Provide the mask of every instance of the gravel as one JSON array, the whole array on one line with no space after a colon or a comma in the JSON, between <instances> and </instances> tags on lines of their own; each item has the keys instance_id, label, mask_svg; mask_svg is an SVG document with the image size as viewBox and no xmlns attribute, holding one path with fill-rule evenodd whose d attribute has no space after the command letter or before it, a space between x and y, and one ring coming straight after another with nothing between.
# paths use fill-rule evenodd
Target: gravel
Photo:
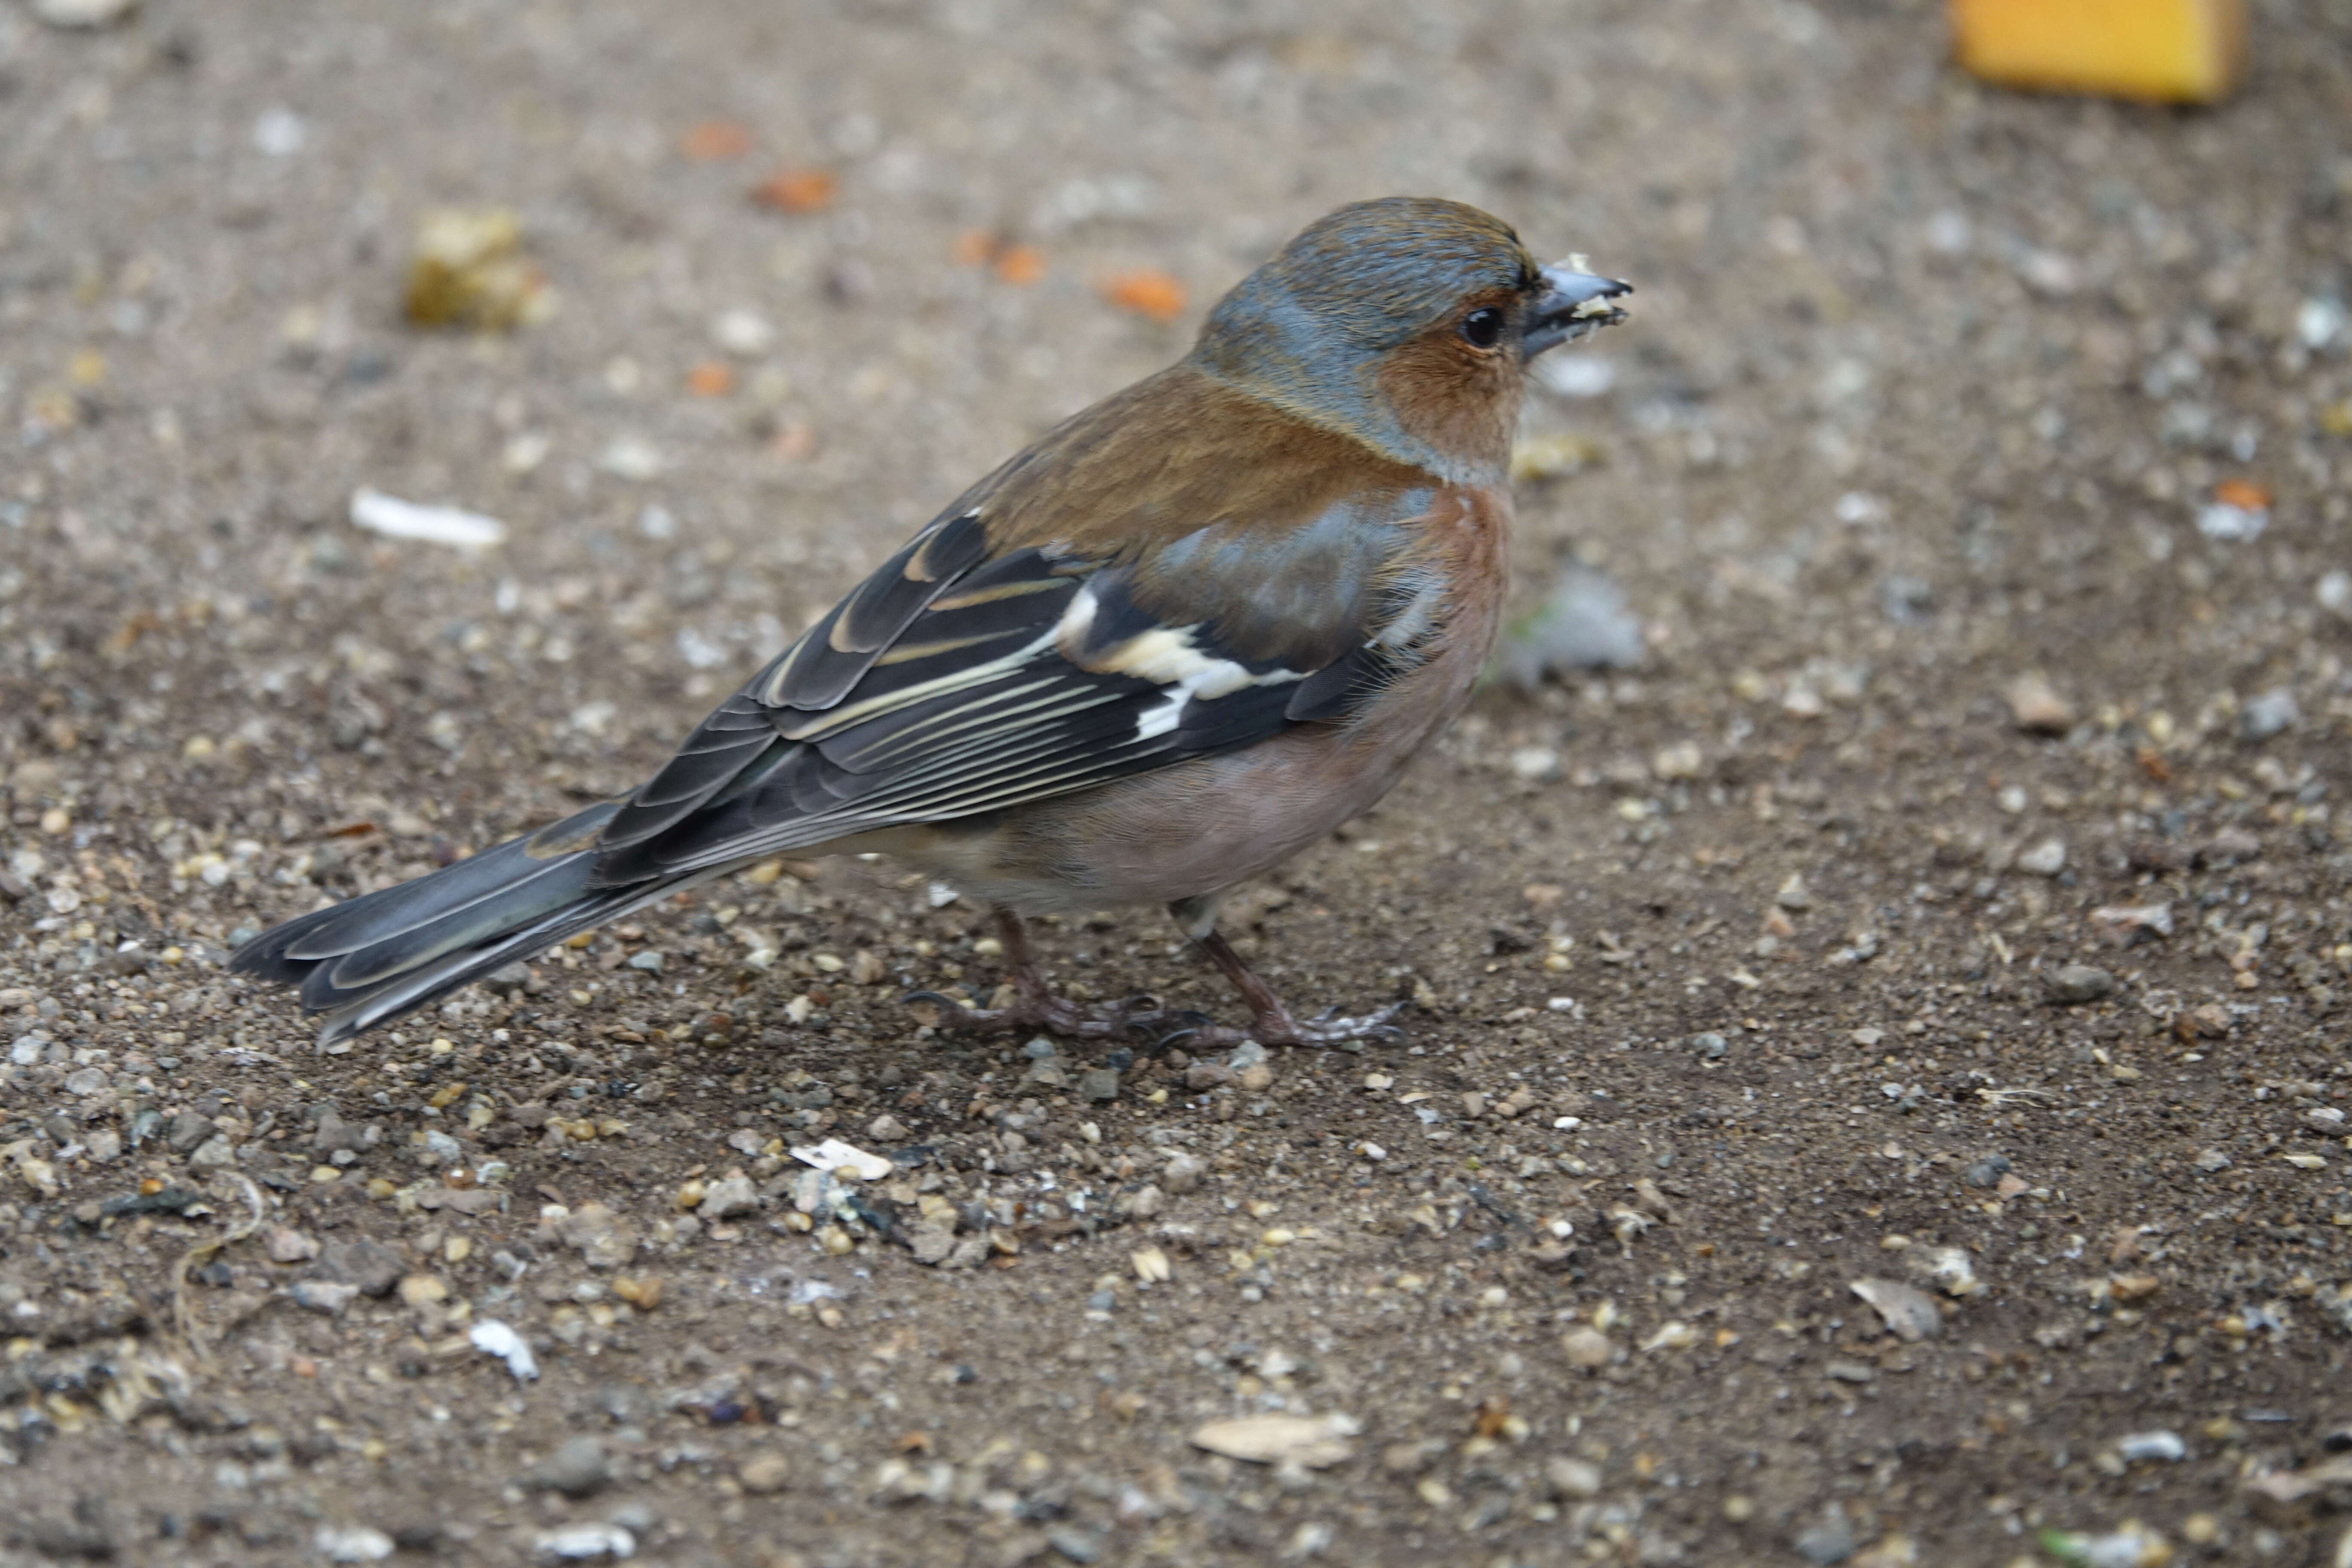
<instances>
[{"instance_id":1,"label":"gravel","mask_svg":"<svg viewBox=\"0 0 2352 1568\"><path fill-rule=\"evenodd\" d=\"M1833 1506L1825 1511L1821 1520L1797 1534L1790 1543L1797 1552L1818 1568L1830 1568L1853 1556L1858 1544L1851 1522L1843 1508Z\"/></svg>"},{"instance_id":2,"label":"gravel","mask_svg":"<svg viewBox=\"0 0 2352 1568\"><path fill-rule=\"evenodd\" d=\"M604 1443L596 1436L583 1435L565 1439L551 1456L528 1472L527 1483L536 1488L557 1491L572 1498L584 1498L603 1489L614 1479Z\"/></svg>"},{"instance_id":3,"label":"gravel","mask_svg":"<svg viewBox=\"0 0 2352 1568\"><path fill-rule=\"evenodd\" d=\"M310 7L297 25L157 0L74 31L0 6L0 1431L18 1552L323 1560L322 1529L457 1560L1219 1562L1791 1562L1797 1538L1864 1563L2009 1562L2057 1540L2284 1563L2319 1526L2352 1311L2344 1023L2352 964L2343 552L2352 395L2341 331L2308 342L2306 303L2339 295L2346 38L2321 7L2263 9L2253 90L2195 116L1990 91L1951 72L1937 7L1604 8L1569 28L1525 8L550 10ZM939 1033L910 990L989 1005L1006 977L982 899L881 861L782 859L692 889L392 1027L322 1053L293 1004L225 972L241 932L460 858L622 788L972 479L1078 406L1173 360L1217 292L1297 224L1355 195L1456 193L1640 285L1622 346L1529 404L1507 618L1521 659L1371 814L1226 900L1222 929L1299 1011L1403 1009L1359 1056ZM457 203L509 214L549 317L502 335L406 325L401 288L420 221ZM1037 922L1041 962L1082 1005L1136 994L1238 1024L1234 995L1150 909ZM499 521L503 542L469 551L352 527L361 489ZM1194 1448L1202 1427L1338 1413L1329 1467ZM603 1446L602 1489L540 1484L583 1436ZM887 1157L872 1181L801 1163L831 1141ZM1120 302L1183 298L1172 324Z\"/></svg>"},{"instance_id":4,"label":"gravel","mask_svg":"<svg viewBox=\"0 0 2352 1568\"><path fill-rule=\"evenodd\" d=\"M2044 987L2052 1002L2063 1005L2080 1005L2105 1000L2115 995L2117 986L2116 977L2105 969L2081 963L2068 963L2048 973L2043 979Z\"/></svg>"},{"instance_id":5,"label":"gravel","mask_svg":"<svg viewBox=\"0 0 2352 1568\"><path fill-rule=\"evenodd\" d=\"M380 1298L389 1295L399 1282L406 1266L400 1253L386 1244L362 1237L357 1240L329 1242L320 1255L319 1271L323 1279L347 1284L367 1297Z\"/></svg>"}]
</instances>

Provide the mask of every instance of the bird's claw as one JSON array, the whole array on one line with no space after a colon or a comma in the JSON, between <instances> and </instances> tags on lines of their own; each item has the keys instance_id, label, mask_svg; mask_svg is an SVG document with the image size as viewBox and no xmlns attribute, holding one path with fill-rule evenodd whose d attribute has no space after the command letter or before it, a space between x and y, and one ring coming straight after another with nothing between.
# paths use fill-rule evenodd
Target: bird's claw
<instances>
[{"instance_id":1,"label":"bird's claw","mask_svg":"<svg viewBox=\"0 0 2352 1568\"><path fill-rule=\"evenodd\" d=\"M1361 1041L1374 1037L1402 1041L1408 1037L1391 1021L1402 1010L1403 1004L1394 1004L1365 1016L1340 1017L1333 1007L1303 1025L1283 1012L1261 1014L1245 1030L1213 1025L1204 1019L1197 1026L1179 1030L1160 1039L1160 1050L1181 1043L1192 1052L1224 1049L1253 1042L1267 1047L1333 1047L1352 1052L1362 1049Z\"/></svg>"},{"instance_id":2,"label":"bird's claw","mask_svg":"<svg viewBox=\"0 0 2352 1568\"><path fill-rule=\"evenodd\" d=\"M938 991L911 992L901 999L902 1005L931 1006L940 1015L938 1027L944 1031L986 1034L1034 1029L1077 1039L1107 1039L1126 1037L1147 1042L1160 1026L1170 1019L1198 1019L1198 1014L1166 1012L1160 1008L1156 998L1148 994L1088 1013L1059 996L1019 995L1009 1007L974 1008Z\"/></svg>"},{"instance_id":3,"label":"bird's claw","mask_svg":"<svg viewBox=\"0 0 2352 1568\"><path fill-rule=\"evenodd\" d=\"M1205 1015L1193 1010L1181 1010L1163 1015L1163 1021L1181 1020L1179 1026L1161 1036L1154 1043L1152 1048L1155 1055L1161 1054L1177 1046L1187 1042L1215 1027L1213 1021Z\"/></svg>"},{"instance_id":4,"label":"bird's claw","mask_svg":"<svg viewBox=\"0 0 2352 1568\"><path fill-rule=\"evenodd\" d=\"M1373 1037L1400 1041L1407 1037L1402 1030L1391 1022L1403 1007L1402 1002L1389 1004L1366 1015L1339 1017L1336 1006L1327 1009L1304 1025L1292 1024L1288 1038L1279 1040L1261 1039L1265 1044L1346 1046Z\"/></svg>"}]
</instances>

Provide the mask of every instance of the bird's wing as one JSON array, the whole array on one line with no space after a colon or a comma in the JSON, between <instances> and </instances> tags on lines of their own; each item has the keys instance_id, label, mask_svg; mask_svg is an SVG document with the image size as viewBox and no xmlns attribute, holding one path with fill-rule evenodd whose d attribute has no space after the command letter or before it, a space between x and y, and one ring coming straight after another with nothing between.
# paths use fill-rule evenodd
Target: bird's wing
<instances>
[{"instance_id":1,"label":"bird's wing","mask_svg":"<svg viewBox=\"0 0 2352 1568\"><path fill-rule=\"evenodd\" d=\"M1312 435L1256 448L1227 484L1192 470L1233 456L1213 428L1236 414L1212 397L1192 411L1174 470L1119 457L1129 440L1082 439L1076 453L1045 451L1067 428L1013 463L933 523L703 721L667 764L595 834L597 884L609 887L728 863L885 826L972 816L1260 741L1295 724L1343 719L1437 627L1446 584L1423 555L1431 481L1390 474ZM1099 473L1104 457L1139 475L1126 487ZM551 856L586 847L564 837L539 849ZM1127 526L1099 526L1102 510L1126 514ZM1137 520L1166 510L1172 494L1184 516ZM1088 516L1069 516L1075 487ZM1129 413L1161 424L1149 405ZM1089 417L1118 415L1118 399Z\"/></svg>"}]
</instances>

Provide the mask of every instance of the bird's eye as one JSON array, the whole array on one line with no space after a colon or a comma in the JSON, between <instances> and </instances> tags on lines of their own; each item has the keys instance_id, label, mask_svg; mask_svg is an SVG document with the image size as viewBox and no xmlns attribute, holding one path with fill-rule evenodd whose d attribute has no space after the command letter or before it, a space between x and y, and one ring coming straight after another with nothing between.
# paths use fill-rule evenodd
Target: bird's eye
<instances>
[{"instance_id":1,"label":"bird's eye","mask_svg":"<svg viewBox=\"0 0 2352 1568\"><path fill-rule=\"evenodd\" d=\"M1501 310L1491 308L1483 308L1468 314L1461 323L1460 333L1473 346L1482 349L1493 348L1499 340L1505 325L1505 317Z\"/></svg>"}]
</instances>

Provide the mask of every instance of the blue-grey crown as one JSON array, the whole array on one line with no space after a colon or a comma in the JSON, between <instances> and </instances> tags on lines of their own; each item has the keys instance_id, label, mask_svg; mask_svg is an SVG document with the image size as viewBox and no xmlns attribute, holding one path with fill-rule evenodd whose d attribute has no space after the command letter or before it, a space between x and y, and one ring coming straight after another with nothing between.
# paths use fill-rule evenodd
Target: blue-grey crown
<instances>
[{"instance_id":1,"label":"blue-grey crown","mask_svg":"<svg viewBox=\"0 0 2352 1568\"><path fill-rule=\"evenodd\" d=\"M1508 226L1475 207L1444 199L1395 197L1346 205L1308 226L1226 295L1212 311L1191 357L1195 366L1324 425L1337 426L1410 461L1428 463L1434 456L1403 435L1374 381L1380 356L1432 326L1473 294L1491 289L1533 288L1539 269Z\"/></svg>"}]
</instances>

